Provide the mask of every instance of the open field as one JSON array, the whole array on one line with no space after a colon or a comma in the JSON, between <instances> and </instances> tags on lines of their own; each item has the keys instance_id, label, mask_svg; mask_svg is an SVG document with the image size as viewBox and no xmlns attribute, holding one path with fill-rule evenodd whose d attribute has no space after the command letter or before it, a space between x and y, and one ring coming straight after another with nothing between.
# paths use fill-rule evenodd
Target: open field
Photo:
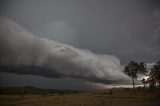
<instances>
[{"instance_id":1,"label":"open field","mask_svg":"<svg viewBox=\"0 0 160 106\"><path fill-rule=\"evenodd\" d=\"M107 92L103 92L85 93L76 94L64 95L22 95L1 95L0 98L0 105L3 106L160 106L160 92L158 91L151 92L147 91L136 91L136 93L134 93L131 91L116 91L111 93Z\"/></svg>"}]
</instances>

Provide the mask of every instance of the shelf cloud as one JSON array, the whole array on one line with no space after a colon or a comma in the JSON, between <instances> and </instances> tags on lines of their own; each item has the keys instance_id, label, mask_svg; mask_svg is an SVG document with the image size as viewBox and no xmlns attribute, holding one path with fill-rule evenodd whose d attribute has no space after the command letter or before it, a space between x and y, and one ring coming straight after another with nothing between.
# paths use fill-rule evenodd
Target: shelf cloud
<instances>
[{"instance_id":1,"label":"shelf cloud","mask_svg":"<svg viewBox=\"0 0 160 106\"><path fill-rule=\"evenodd\" d=\"M101 54L96 54L88 50L76 48L70 45L65 44L46 38L44 38L36 36L28 31L20 25L14 21L7 18L3 16L0 16L0 71L4 72L8 72L20 74L27 74L38 75L46 77L57 78L65 77L82 78L87 80L88 81L106 83L117 83L124 82L128 80L129 79L122 71L121 64L120 66L120 61L117 57L113 55Z\"/></svg>"}]
</instances>

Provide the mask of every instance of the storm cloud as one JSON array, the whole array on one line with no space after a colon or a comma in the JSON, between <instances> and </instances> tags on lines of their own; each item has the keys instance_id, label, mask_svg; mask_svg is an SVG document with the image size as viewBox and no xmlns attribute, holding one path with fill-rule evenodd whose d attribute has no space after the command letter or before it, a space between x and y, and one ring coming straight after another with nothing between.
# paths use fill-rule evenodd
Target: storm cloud
<instances>
[{"instance_id":1,"label":"storm cloud","mask_svg":"<svg viewBox=\"0 0 160 106\"><path fill-rule=\"evenodd\" d=\"M66 44L73 45L74 47L85 48L90 50L96 53L105 54L111 54L116 56L121 59L122 64L125 64L132 60L148 62L152 63L158 60L160 56L160 37L159 39L160 31L160 23L159 25L160 17L160 4L159 0L123 0L119 1L115 0L75 0L33 0L13 0L15 1L7 0L1 0L0 7L0 13L10 18L15 20L22 25L31 32L37 36L45 37L57 41L62 42Z\"/></svg>"},{"instance_id":2,"label":"storm cloud","mask_svg":"<svg viewBox=\"0 0 160 106\"><path fill-rule=\"evenodd\" d=\"M83 78L89 81L101 82L105 83L114 82L119 82L128 80L128 78L121 70L120 60L115 56L113 55L99 54L95 54L88 50L84 49L75 48L75 47L65 44L46 38L38 37L34 35L28 31L20 25L14 21L2 16L0 16L0 65L1 71L5 72L9 72L21 74L30 74L37 75L54 78L58 78L66 76L66 77Z\"/></svg>"}]
</instances>

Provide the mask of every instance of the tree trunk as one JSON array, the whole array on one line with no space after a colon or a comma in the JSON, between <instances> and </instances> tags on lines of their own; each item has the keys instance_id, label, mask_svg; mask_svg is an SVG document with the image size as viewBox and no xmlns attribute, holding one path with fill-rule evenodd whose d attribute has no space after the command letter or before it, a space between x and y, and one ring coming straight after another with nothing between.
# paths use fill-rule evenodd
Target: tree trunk
<instances>
[{"instance_id":1,"label":"tree trunk","mask_svg":"<svg viewBox=\"0 0 160 106\"><path fill-rule=\"evenodd\" d=\"M134 77L132 77L132 79L133 89L135 89Z\"/></svg>"}]
</instances>

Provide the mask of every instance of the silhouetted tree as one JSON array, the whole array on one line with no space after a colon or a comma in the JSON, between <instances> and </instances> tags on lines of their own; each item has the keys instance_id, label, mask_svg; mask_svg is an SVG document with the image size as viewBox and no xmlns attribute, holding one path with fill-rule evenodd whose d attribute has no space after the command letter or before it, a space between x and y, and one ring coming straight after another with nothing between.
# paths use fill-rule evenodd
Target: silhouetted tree
<instances>
[{"instance_id":1,"label":"silhouetted tree","mask_svg":"<svg viewBox=\"0 0 160 106\"><path fill-rule=\"evenodd\" d=\"M150 88L155 88L156 86L156 85L155 81L156 83L155 79L150 77L150 78L147 79L147 83L148 83Z\"/></svg>"},{"instance_id":2,"label":"silhouetted tree","mask_svg":"<svg viewBox=\"0 0 160 106\"><path fill-rule=\"evenodd\" d=\"M124 68L124 70L123 70L125 74L127 74L130 78L131 76L132 80L133 88L135 88L135 82L134 81L136 77L137 79L137 74L139 73L143 74L147 73L146 69L146 65L142 62L138 63L134 61L130 61Z\"/></svg>"},{"instance_id":3,"label":"silhouetted tree","mask_svg":"<svg viewBox=\"0 0 160 106\"><path fill-rule=\"evenodd\" d=\"M149 73L149 75L148 82L151 88L154 87L156 87L158 83L159 86L160 84L160 59L153 67Z\"/></svg>"},{"instance_id":4,"label":"silhouetted tree","mask_svg":"<svg viewBox=\"0 0 160 106\"><path fill-rule=\"evenodd\" d=\"M144 88L146 88L147 80L144 78L141 80L144 85Z\"/></svg>"}]
</instances>

